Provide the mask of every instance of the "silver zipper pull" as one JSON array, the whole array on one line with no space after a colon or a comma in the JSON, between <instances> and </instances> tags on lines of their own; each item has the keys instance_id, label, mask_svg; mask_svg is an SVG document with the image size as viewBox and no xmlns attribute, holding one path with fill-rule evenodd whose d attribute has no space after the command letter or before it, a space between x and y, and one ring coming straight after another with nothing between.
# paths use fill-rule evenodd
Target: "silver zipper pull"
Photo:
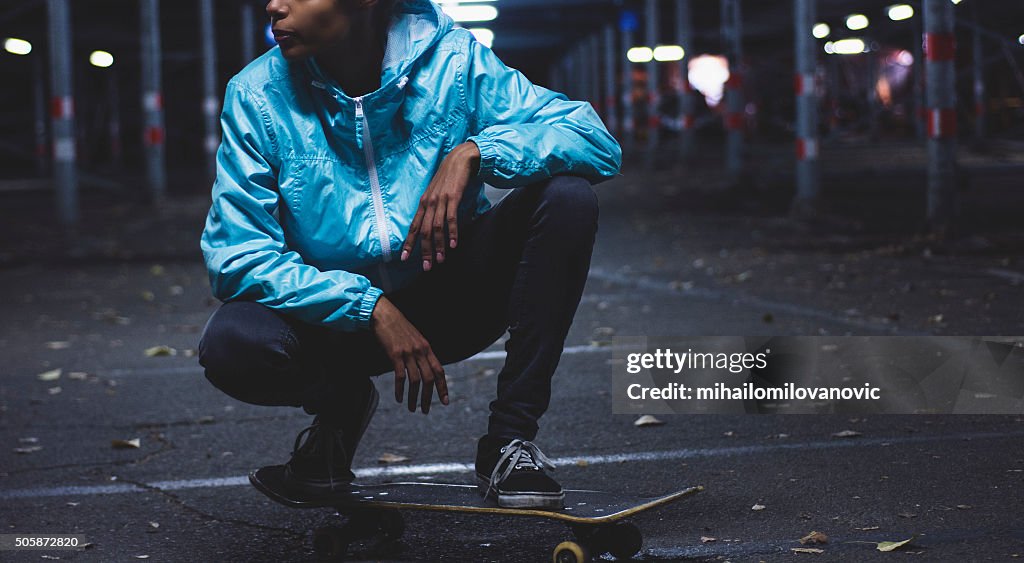
<instances>
[{"instance_id":1,"label":"silver zipper pull","mask_svg":"<svg viewBox=\"0 0 1024 563\"><path fill-rule=\"evenodd\" d=\"M363 115L362 98L355 98L356 107L356 111L355 115L357 119L363 119Z\"/></svg>"}]
</instances>

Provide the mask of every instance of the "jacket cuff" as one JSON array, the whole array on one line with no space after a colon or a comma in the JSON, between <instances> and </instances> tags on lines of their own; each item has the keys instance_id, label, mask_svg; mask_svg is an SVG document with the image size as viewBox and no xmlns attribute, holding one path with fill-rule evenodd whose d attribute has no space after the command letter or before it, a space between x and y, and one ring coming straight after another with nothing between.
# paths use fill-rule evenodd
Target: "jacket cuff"
<instances>
[{"instance_id":1,"label":"jacket cuff","mask_svg":"<svg viewBox=\"0 0 1024 563\"><path fill-rule=\"evenodd\" d=\"M473 142L477 147L480 153L480 162L477 177L485 180L493 175L498 165L500 159L497 153L497 149L494 142L482 133L479 135L471 137L466 140Z\"/></svg>"},{"instance_id":2,"label":"jacket cuff","mask_svg":"<svg viewBox=\"0 0 1024 563\"><path fill-rule=\"evenodd\" d=\"M355 320L355 324L356 328L362 330L369 329L370 325L371 316L377 302L383 293L381 289L371 286L364 294L358 306L358 316Z\"/></svg>"}]
</instances>

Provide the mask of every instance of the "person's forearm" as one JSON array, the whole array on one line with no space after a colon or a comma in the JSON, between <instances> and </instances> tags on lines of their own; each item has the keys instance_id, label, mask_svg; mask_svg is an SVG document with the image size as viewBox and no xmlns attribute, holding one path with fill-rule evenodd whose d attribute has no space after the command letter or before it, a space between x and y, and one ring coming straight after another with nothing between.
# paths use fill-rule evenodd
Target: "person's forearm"
<instances>
[{"instance_id":1,"label":"person's forearm","mask_svg":"<svg viewBox=\"0 0 1024 563\"><path fill-rule=\"evenodd\" d=\"M474 177L479 173L480 161L481 157L479 149L475 143L471 141L467 141L457 146L452 150L452 154L459 158L465 159L470 168Z\"/></svg>"}]
</instances>

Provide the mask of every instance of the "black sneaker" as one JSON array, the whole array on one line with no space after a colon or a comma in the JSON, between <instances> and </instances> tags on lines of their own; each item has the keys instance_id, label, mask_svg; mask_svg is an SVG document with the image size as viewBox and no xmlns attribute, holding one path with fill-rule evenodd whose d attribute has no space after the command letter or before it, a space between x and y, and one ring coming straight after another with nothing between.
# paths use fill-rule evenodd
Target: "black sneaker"
<instances>
[{"instance_id":1,"label":"black sneaker","mask_svg":"<svg viewBox=\"0 0 1024 563\"><path fill-rule=\"evenodd\" d=\"M368 385L368 395L362 403L364 408L337 416L317 415L312 425L302 430L295 439L291 458L285 465L285 483L290 492L318 496L323 496L347 491L355 476L351 469L351 463L358 445L378 405L379 396L371 380L367 379ZM303 436L307 437L302 443Z\"/></svg>"},{"instance_id":2,"label":"black sneaker","mask_svg":"<svg viewBox=\"0 0 1024 563\"><path fill-rule=\"evenodd\" d=\"M532 442L519 439L505 440L484 436L479 440L476 462L476 470L478 485L485 497L495 496L499 506L513 508L562 509L564 501L564 492L559 484L545 473L544 469L554 469L553 463Z\"/></svg>"}]
</instances>

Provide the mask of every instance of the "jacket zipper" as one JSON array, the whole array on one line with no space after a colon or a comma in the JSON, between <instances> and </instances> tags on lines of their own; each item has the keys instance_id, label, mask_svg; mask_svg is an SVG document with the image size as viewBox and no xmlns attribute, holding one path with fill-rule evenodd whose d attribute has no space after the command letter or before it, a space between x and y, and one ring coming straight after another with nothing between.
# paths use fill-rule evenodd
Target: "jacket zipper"
<instances>
[{"instance_id":1,"label":"jacket zipper","mask_svg":"<svg viewBox=\"0 0 1024 563\"><path fill-rule=\"evenodd\" d=\"M361 120L363 127L363 133L365 141L363 145L371 188L371 193L373 205L384 262L390 262L392 258L390 243L389 229L385 213L379 179L375 162L375 158L368 120L363 112L362 97L354 98L356 106L356 119ZM383 289L389 292L391 284L385 267L381 263L380 269L382 280Z\"/></svg>"}]
</instances>

